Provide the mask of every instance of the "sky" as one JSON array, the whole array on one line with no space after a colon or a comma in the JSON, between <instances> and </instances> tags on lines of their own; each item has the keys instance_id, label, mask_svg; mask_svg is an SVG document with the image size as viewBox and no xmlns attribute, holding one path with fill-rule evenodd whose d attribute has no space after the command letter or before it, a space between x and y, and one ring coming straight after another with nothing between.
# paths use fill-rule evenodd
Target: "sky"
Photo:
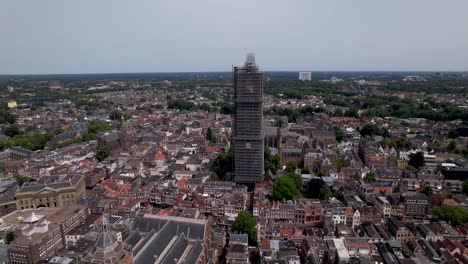
<instances>
[{"instance_id":1,"label":"sky","mask_svg":"<svg viewBox=\"0 0 468 264\"><path fill-rule=\"evenodd\" d=\"M316 71L400 71L411 70L444 71L468 71L468 0L164 0L84 0L74 1L52 0L0 0L0 74L111 73L134 72L230 71L232 66L243 64L246 53L254 51L260 70Z\"/></svg>"}]
</instances>

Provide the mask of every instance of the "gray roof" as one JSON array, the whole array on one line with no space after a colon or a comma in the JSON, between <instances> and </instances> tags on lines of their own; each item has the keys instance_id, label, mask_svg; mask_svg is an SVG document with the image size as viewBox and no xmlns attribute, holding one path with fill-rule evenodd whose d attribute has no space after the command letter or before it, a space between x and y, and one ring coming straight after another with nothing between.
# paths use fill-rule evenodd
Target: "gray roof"
<instances>
[{"instance_id":1,"label":"gray roof","mask_svg":"<svg viewBox=\"0 0 468 264\"><path fill-rule=\"evenodd\" d=\"M147 234L142 241L138 242L134 250L134 260L136 264L141 263L151 263L155 262L156 258L160 258L161 263L173 263L174 259L179 259L191 244L204 240L205 236L205 228L208 222L203 220L175 217L144 215L146 216L136 218L134 222L134 230ZM186 259L191 258L198 259L201 251L195 257L193 251L193 247L187 255Z\"/></svg>"},{"instance_id":2,"label":"gray roof","mask_svg":"<svg viewBox=\"0 0 468 264\"><path fill-rule=\"evenodd\" d=\"M76 186L77 184L83 176L79 175L71 175L61 176L55 175L53 176L46 176L42 177L35 182L25 183L21 188L19 192L36 192L46 188L49 190L53 190L61 188L68 187Z\"/></svg>"},{"instance_id":3,"label":"gray roof","mask_svg":"<svg viewBox=\"0 0 468 264\"><path fill-rule=\"evenodd\" d=\"M139 232L133 231L125 241L125 245L126 244L133 248L141 239L142 237Z\"/></svg>"},{"instance_id":4,"label":"gray roof","mask_svg":"<svg viewBox=\"0 0 468 264\"><path fill-rule=\"evenodd\" d=\"M197 241L193 246L185 260L185 264L195 264L197 260L202 252L203 248L202 243L201 241Z\"/></svg>"},{"instance_id":5,"label":"gray roof","mask_svg":"<svg viewBox=\"0 0 468 264\"><path fill-rule=\"evenodd\" d=\"M123 249L122 243L118 241L114 233L111 230L110 232L107 218L103 218L101 225L101 230L97 238L96 243L94 247L88 254L84 259L88 263L100 263L117 264L121 258L125 255L125 251Z\"/></svg>"},{"instance_id":6,"label":"gray roof","mask_svg":"<svg viewBox=\"0 0 468 264\"><path fill-rule=\"evenodd\" d=\"M230 239L230 243L235 242L240 242L246 244L248 243L248 238L247 234L230 234L229 241Z\"/></svg>"},{"instance_id":7,"label":"gray roof","mask_svg":"<svg viewBox=\"0 0 468 264\"><path fill-rule=\"evenodd\" d=\"M177 239L170 250L163 259L161 263L174 263L175 258L176 259L180 259L180 258L186 249L188 245L188 241L183 233L177 238Z\"/></svg>"}]
</instances>

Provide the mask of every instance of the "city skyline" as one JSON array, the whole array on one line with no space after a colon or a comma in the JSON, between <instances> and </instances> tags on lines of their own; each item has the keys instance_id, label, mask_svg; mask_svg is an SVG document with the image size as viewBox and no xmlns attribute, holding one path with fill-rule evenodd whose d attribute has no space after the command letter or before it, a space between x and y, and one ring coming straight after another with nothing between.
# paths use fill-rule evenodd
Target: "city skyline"
<instances>
[{"instance_id":1,"label":"city skyline","mask_svg":"<svg viewBox=\"0 0 468 264\"><path fill-rule=\"evenodd\" d=\"M0 7L0 31L4 40L0 45L0 74L49 74L149 72L208 72L229 71L231 65L240 64L239 58L248 52L255 52L265 71L468 71L468 37L463 32L468 26L468 20L463 11L468 9L467 1L395 1L382 3L366 0L349 2L335 1L299 1L293 5L285 2L269 1L237 1L233 3L207 0L195 3L185 2L174 2L142 1L130 6L124 1L100 2L81 1L76 3L55 3L51 1L33 2L11 2Z\"/></svg>"}]
</instances>

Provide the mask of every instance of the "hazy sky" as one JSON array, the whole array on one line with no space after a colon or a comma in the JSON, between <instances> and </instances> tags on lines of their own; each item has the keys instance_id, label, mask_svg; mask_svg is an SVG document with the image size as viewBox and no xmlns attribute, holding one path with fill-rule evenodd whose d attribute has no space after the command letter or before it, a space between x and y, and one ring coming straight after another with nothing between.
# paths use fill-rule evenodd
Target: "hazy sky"
<instances>
[{"instance_id":1,"label":"hazy sky","mask_svg":"<svg viewBox=\"0 0 468 264\"><path fill-rule=\"evenodd\" d=\"M264 70L468 70L468 0L220 0L75 0L71 1L55 0L0 0L0 74L45 73L159 72L178 71L231 71L231 66L243 63L246 52L256 52L257 63Z\"/></svg>"}]
</instances>

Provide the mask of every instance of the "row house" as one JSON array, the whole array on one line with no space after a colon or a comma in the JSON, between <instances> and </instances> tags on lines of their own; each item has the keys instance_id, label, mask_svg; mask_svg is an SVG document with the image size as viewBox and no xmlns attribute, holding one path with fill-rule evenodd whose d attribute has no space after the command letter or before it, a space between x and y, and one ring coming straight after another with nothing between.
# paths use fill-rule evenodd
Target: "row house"
<instances>
[{"instance_id":1,"label":"row house","mask_svg":"<svg viewBox=\"0 0 468 264\"><path fill-rule=\"evenodd\" d=\"M388 230L393 237L397 240L406 242L412 239L413 235L411 231L399 220L395 217L391 217L387 219L387 226Z\"/></svg>"},{"instance_id":2,"label":"row house","mask_svg":"<svg viewBox=\"0 0 468 264\"><path fill-rule=\"evenodd\" d=\"M374 207L376 211L378 217L383 218L389 218L391 215L392 208L389 201L388 201L386 197L382 196L377 196L374 201Z\"/></svg>"},{"instance_id":3,"label":"row house","mask_svg":"<svg viewBox=\"0 0 468 264\"><path fill-rule=\"evenodd\" d=\"M405 196L404 199L404 214L407 218L416 219L425 219L427 216L428 204L427 197L423 194L416 194L418 195L410 196Z\"/></svg>"},{"instance_id":4,"label":"row house","mask_svg":"<svg viewBox=\"0 0 468 264\"><path fill-rule=\"evenodd\" d=\"M354 189L360 197L364 197L362 198L366 200L372 200L369 198L371 198L377 195L388 195L392 193L393 192L393 188L388 186L385 186L381 184L377 183L366 183L362 181L355 181L354 188Z\"/></svg>"},{"instance_id":5,"label":"row house","mask_svg":"<svg viewBox=\"0 0 468 264\"><path fill-rule=\"evenodd\" d=\"M254 201L253 214L256 218L270 220L276 222L296 223L304 225L315 226L322 223L322 217L323 207L319 200L307 200L289 201L284 203L279 201L263 203L258 199Z\"/></svg>"}]
</instances>

